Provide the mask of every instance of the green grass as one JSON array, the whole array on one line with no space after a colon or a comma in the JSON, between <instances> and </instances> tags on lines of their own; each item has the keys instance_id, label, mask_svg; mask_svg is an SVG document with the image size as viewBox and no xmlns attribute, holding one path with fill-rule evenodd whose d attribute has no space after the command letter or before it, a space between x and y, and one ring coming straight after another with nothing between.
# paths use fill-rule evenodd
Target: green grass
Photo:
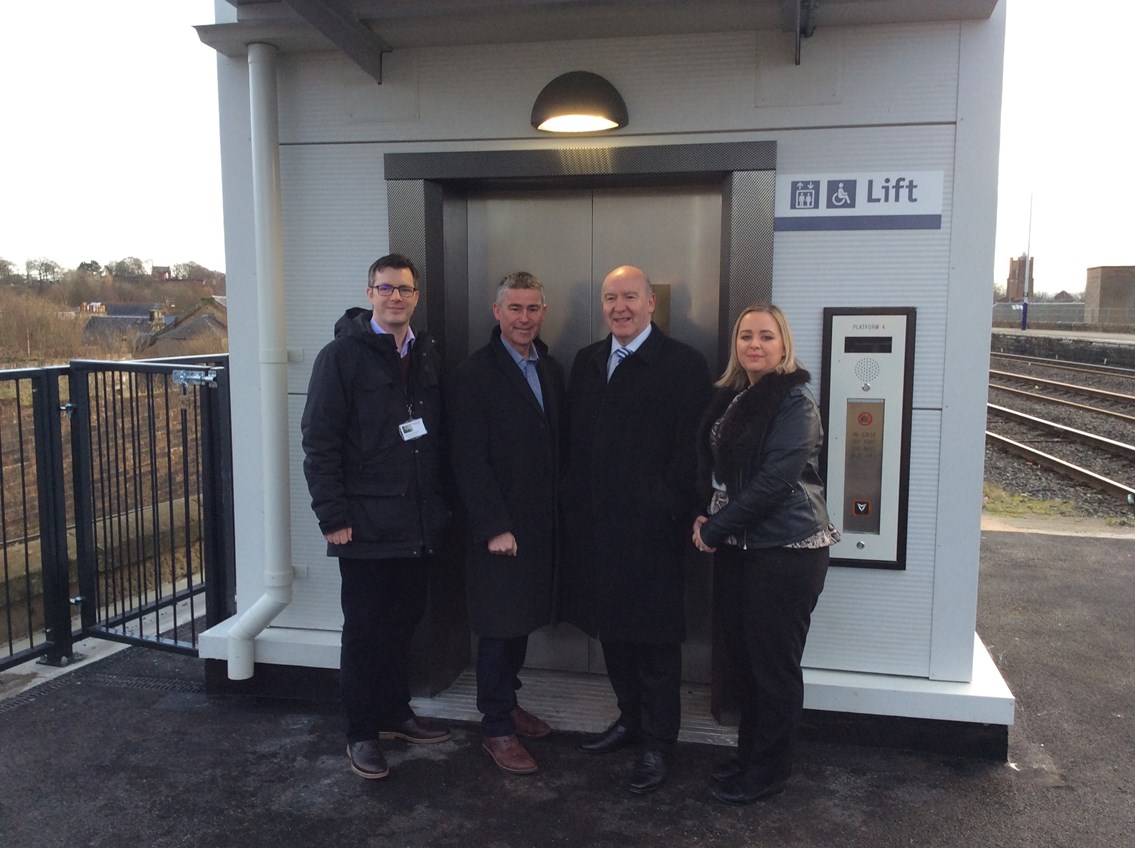
<instances>
[{"instance_id":1,"label":"green grass","mask_svg":"<svg viewBox=\"0 0 1135 848\"><path fill-rule=\"evenodd\" d=\"M983 511L991 515L1010 518L1035 517L1083 517L1083 512L1077 509L1076 505L1060 499L1052 500L1032 498L1025 495L1009 493L997 486L986 482L983 486L984 501ZM1110 526L1135 526L1135 520L1127 518L1106 518L1105 523Z\"/></svg>"}]
</instances>

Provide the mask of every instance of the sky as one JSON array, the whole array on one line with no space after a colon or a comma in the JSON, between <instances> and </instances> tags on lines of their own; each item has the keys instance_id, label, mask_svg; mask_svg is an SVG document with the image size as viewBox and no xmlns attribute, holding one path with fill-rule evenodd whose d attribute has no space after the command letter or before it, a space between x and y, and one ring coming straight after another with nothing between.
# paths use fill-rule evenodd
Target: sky
<instances>
[{"instance_id":1,"label":"sky","mask_svg":"<svg viewBox=\"0 0 1135 848\"><path fill-rule=\"evenodd\" d=\"M5 125L0 141L0 257L22 265L28 259L47 257L70 269L89 259L103 263L131 256L162 266L191 261L224 271L215 53L200 41L191 25L213 22L213 0L0 0L0 111ZM1004 285L1010 258L1031 252L1037 292L1083 292L1087 267L1135 264L1135 169L1127 163L1135 143L1135 55L1128 43L1135 28L1135 1L1103 0L1083 5L1072 0L1001 0L1008 3L994 281Z\"/></svg>"},{"instance_id":2,"label":"sky","mask_svg":"<svg viewBox=\"0 0 1135 848\"><path fill-rule=\"evenodd\" d=\"M192 25L214 21L214 0L0 0L0 224L0 256L22 267L25 260L46 257L69 269L91 259L102 264L132 256L152 264L167 265L193 261L215 270L224 270L224 257L215 51L201 43Z\"/></svg>"}]
</instances>

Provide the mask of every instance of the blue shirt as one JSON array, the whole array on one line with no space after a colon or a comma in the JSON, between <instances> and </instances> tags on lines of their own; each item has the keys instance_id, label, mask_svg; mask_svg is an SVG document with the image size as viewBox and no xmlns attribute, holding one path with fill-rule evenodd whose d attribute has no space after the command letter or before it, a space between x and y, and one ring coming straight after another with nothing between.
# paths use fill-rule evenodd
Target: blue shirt
<instances>
[{"instance_id":1,"label":"blue shirt","mask_svg":"<svg viewBox=\"0 0 1135 848\"><path fill-rule=\"evenodd\" d=\"M513 360L521 370L533 392L541 408L545 408L537 370L538 355L534 344L529 347L529 355L527 359L523 358L511 345L502 338L502 344Z\"/></svg>"},{"instance_id":2,"label":"blue shirt","mask_svg":"<svg viewBox=\"0 0 1135 848\"><path fill-rule=\"evenodd\" d=\"M612 336L611 349L609 356L607 368L607 378L610 379L615 369L621 360L617 353L620 348L625 348L631 354L637 351L651 333L652 325L648 324L645 329L626 345L620 345L618 341Z\"/></svg>"},{"instance_id":3,"label":"blue shirt","mask_svg":"<svg viewBox=\"0 0 1135 848\"><path fill-rule=\"evenodd\" d=\"M407 333L402 347L399 352L401 358L405 358L409 353L415 340L415 336L411 327L407 326ZM379 325L372 315L370 321L370 325L374 333L391 335Z\"/></svg>"}]
</instances>

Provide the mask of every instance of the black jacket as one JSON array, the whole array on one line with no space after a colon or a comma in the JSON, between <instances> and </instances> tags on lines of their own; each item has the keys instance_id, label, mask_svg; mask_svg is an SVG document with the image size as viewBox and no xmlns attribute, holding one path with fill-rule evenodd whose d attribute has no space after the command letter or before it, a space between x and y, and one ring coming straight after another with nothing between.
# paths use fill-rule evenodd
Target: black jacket
<instances>
[{"instance_id":1,"label":"black jacket","mask_svg":"<svg viewBox=\"0 0 1135 848\"><path fill-rule=\"evenodd\" d=\"M447 409L454 475L465 507L468 535L466 582L470 628L481 637L506 638L525 635L552 621L556 557L558 492L564 384L563 369L539 339L533 341L538 354L537 370L544 403L542 410L524 376L504 346L499 327L494 329L489 344L473 353L447 380ZM517 557L490 554L487 548L488 539L508 531L517 538Z\"/></svg>"},{"instance_id":2,"label":"black jacket","mask_svg":"<svg viewBox=\"0 0 1135 848\"><path fill-rule=\"evenodd\" d=\"M582 349L574 361L569 384L570 440L568 468L563 488L569 563L564 566L562 617L599 639L657 644L681 642L685 635L683 557L688 548L695 503L695 438L698 422L712 391L704 357L694 349L670 337L655 326L640 348L617 367L609 383L606 376L611 337Z\"/></svg>"},{"instance_id":3,"label":"black jacket","mask_svg":"<svg viewBox=\"0 0 1135 848\"><path fill-rule=\"evenodd\" d=\"M418 332L412 352L408 382L404 380L393 336L374 333L370 326L371 310L352 307L335 325L335 339L321 350L314 363L301 424L305 474L315 514L323 534L351 526L353 541L343 545L328 544L328 555L349 558L382 558L411 557L432 553L450 516L439 483L442 464L442 403L439 354L428 334ZM426 436L404 442L398 426L415 417L424 420Z\"/></svg>"},{"instance_id":4,"label":"black jacket","mask_svg":"<svg viewBox=\"0 0 1135 848\"><path fill-rule=\"evenodd\" d=\"M829 525L823 483L818 471L824 435L816 403L805 385L811 376L801 368L790 374L770 373L748 389L730 410L729 405L738 392L730 389L719 389L702 421L698 439L699 459L699 485L704 505L710 500L710 471L726 488L729 503L701 528L701 538L708 546L717 547L732 535L744 549L779 547L805 539ZM709 430L729 408L721 427L716 451L710 451Z\"/></svg>"}]
</instances>

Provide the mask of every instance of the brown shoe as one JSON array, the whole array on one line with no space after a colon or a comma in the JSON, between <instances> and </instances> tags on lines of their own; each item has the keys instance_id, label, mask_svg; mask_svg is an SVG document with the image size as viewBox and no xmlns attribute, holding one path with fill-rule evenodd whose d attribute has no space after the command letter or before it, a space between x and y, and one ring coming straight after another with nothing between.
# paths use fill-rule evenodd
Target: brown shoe
<instances>
[{"instance_id":1,"label":"brown shoe","mask_svg":"<svg viewBox=\"0 0 1135 848\"><path fill-rule=\"evenodd\" d=\"M428 720L416 716L412 716L397 727L389 730L380 731L379 740L388 740L397 738L419 744L428 744L444 742L452 739L452 732L447 728L438 725Z\"/></svg>"},{"instance_id":2,"label":"brown shoe","mask_svg":"<svg viewBox=\"0 0 1135 848\"><path fill-rule=\"evenodd\" d=\"M515 731L518 736L530 738L542 738L548 736L552 731L552 727L539 718L528 712L520 706L515 706L510 713L515 725Z\"/></svg>"},{"instance_id":3,"label":"brown shoe","mask_svg":"<svg viewBox=\"0 0 1135 848\"><path fill-rule=\"evenodd\" d=\"M375 740L347 743L347 753L351 769L356 774L366 779L383 779L389 774L389 769L378 742Z\"/></svg>"},{"instance_id":4,"label":"brown shoe","mask_svg":"<svg viewBox=\"0 0 1135 848\"><path fill-rule=\"evenodd\" d=\"M483 737L483 747L490 755L498 766L507 772L515 774L529 774L537 771L538 767L535 761L520 742L515 734L505 736Z\"/></svg>"}]
</instances>

